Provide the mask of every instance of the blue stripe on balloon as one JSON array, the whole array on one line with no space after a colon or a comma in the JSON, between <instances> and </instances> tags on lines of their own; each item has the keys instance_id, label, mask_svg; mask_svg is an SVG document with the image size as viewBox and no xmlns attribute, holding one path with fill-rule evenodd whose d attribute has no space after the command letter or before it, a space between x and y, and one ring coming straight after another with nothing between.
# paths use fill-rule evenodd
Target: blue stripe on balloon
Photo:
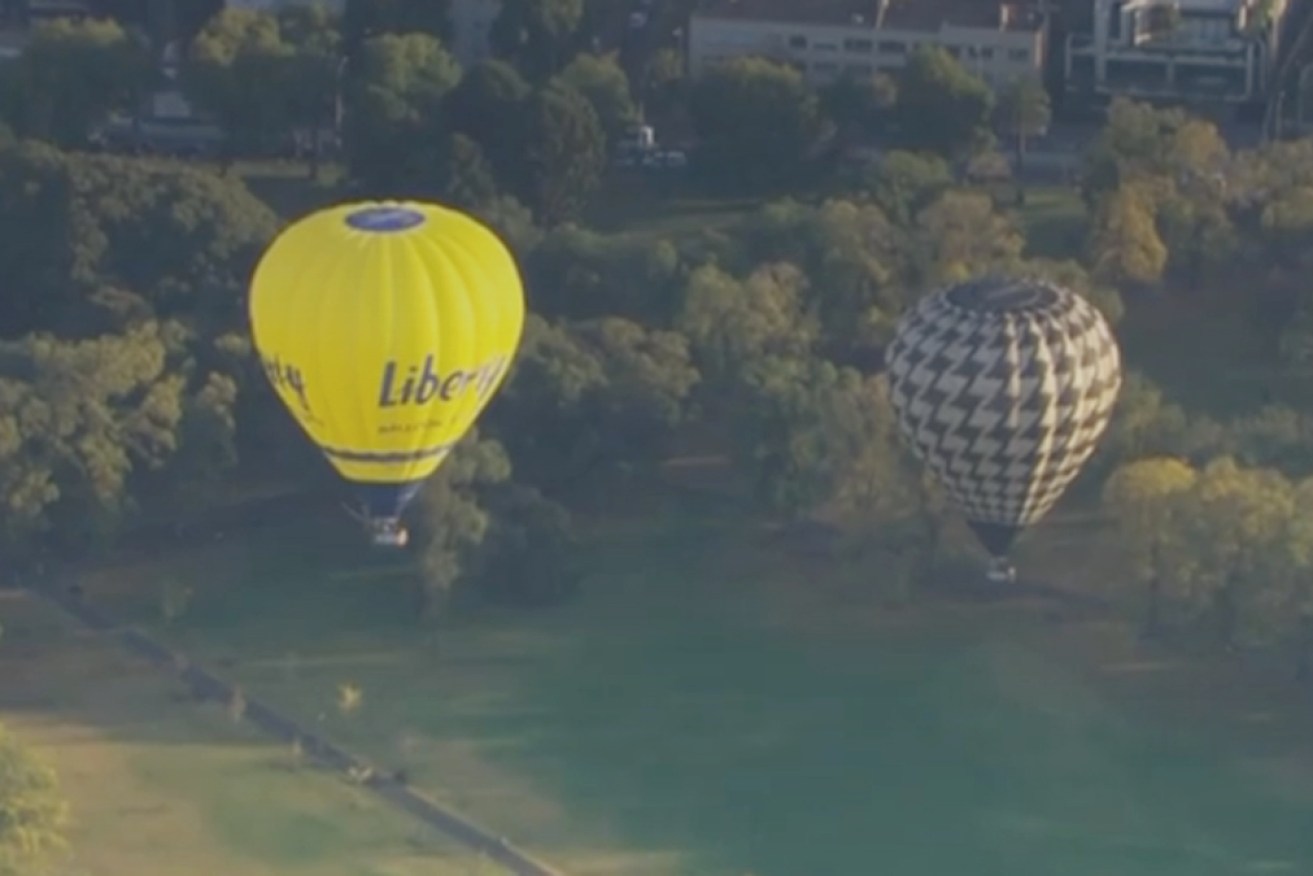
<instances>
[{"instance_id":1,"label":"blue stripe on balloon","mask_svg":"<svg viewBox=\"0 0 1313 876\"><path fill-rule=\"evenodd\" d=\"M332 458L348 462L375 464L392 464L422 461L438 457L449 452L453 445L451 442L407 452L373 452L342 449L319 444L319 449L326 455Z\"/></svg>"}]
</instances>

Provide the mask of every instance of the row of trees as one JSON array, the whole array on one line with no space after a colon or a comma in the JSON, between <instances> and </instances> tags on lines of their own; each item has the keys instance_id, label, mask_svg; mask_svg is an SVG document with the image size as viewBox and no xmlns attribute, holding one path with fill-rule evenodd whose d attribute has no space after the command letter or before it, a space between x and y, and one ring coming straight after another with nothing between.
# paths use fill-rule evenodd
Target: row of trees
<instances>
[{"instance_id":1,"label":"row of trees","mask_svg":"<svg viewBox=\"0 0 1313 876\"><path fill-rule=\"evenodd\" d=\"M814 205L785 201L771 205L733 231L676 241L607 236L569 225L549 226L580 188L557 180L541 152L554 137L503 137L527 124L581 128L552 101L572 103L588 127L615 132L633 115L624 75L604 60L581 54L537 87L506 62L488 62L463 74L428 31L363 37L355 61L363 72L350 89L355 118L373 118L351 146L351 179L364 188L428 184L484 215L515 243L528 275L534 310L516 379L489 418L487 435L504 437L504 445L474 443L469 465L453 465L451 482L556 532L562 519L506 485L512 459L522 485L551 492L581 476L651 464L679 425L708 410L725 420L773 511L806 514L859 482L887 480L895 451L866 434L887 418L875 373L895 319L921 290L985 270L1041 272L1089 294L1115 322L1121 315L1120 287L1131 295L1161 280L1220 275L1219 254L1269 274L1258 316L1277 326L1300 304L1279 281L1299 267L1300 194L1313 157L1301 143L1231 155L1211 125L1183 114L1119 102L1091 155L1085 190L1093 212L1087 265L1030 259L1015 219L983 192L957 187L947 159L932 152L895 152L846 185L845 196ZM194 169L67 153L21 142L0 154L3 269L14 291L0 305L6 375L0 443L8 508L2 524L14 553L46 531L63 543L91 544L111 536L141 504L203 494L206 482L285 428L250 366L241 306L244 276L279 220L237 181ZM253 91L241 57L336 52L336 23L317 12L294 10L279 17L230 10L216 17L195 37L193 77L208 63L215 93ZM755 60L725 67L698 85L726 105L753 107L746 92L797 85L792 72ZM472 512L465 526L444 525L430 577L447 586L457 577L455 556L497 529ZM917 81L960 80L949 60L928 54L913 61L897 98L920 107L936 89ZM113 26L59 24L33 43L26 69L38 71L59 35L76 43ZM547 230L501 191L525 196ZM731 158L742 150L713 137L707 148ZM565 164L580 158L573 147L553 154ZM416 142L434 151L417 164ZM429 129L437 118L457 133ZM1209 430L1192 422L1190 441Z\"/></svg>"},{"instance_id":2,"label":"row of trees","mask_svg":"<svg viewBox=\"0 0 1313 876\"><path fill-rule=\"evenodd\" d=\"M180 79L191 102L218 120L232 155L258 152L341 123L352 177L366 194L431 194L467 204L499 191L516 196L547 224L576 215L599 185L610 146L640 115L639 105L654 119L690 119L698 139L697 164L708 183L778 189L805 178L854 141L871 139L957 158L988 145L996 128L1008 131L1018 143L1048 125L1048 98L1038 80L1019 79L998 95L946 53L932 48L916 53L897 82L887 74L842 80L818 94L791 67L760 59L739 59L686 83L679 54L667 48L648 55L634 82L615 56L579 51L581 4L528 0L506 4L492 34L501 56L463 71L442 43L440 17L390 20L362 29L359 13L340 21L317 6L292 6L273 13L235 8L221 10L191 39ZM21 59L3 78L0 112L15 131L69 148L84 147L112 111L129 112L158 79L146 44L111 21L59 21L39 27Z\"/></svg>"},{"instance_id":3,"label":"row of trees","mask_svg":"<svg viewBox=\"0 0 1313 876\"><path fill-rule=\"evenodd\" d=\"M493 210L486 217L515 234L534 309L514 379L486 419L484 440L471 443L469 466L453 464L447 489L519 511L549 525L522 490L505 486L513 462L518 485L562 496L573 483L655 465L676 429L693 418L714 419L740 437L734 443L772 511L803 515L904 464L891 441L871 437L888 426L878 373L882 350L898 314L924 289L985 270L1040 272L1084 291L1116 322L1123 308L1118 293L1093 281L1077 263L1026 259L1021 230L985 193L955 188L942 160L894 153L847 198L813 206L785 201L768 206L733 230L674 241L605 235L566 225L544 233L520 220L518 232ZM302 448L251 366L243 319L244 278L278 219L238 181L190 168L63 153L35 144L13 144L1 153L1 268L13 283L0 324L5 326L0 439L6 500L2 523L10 552L34 545L43 531L67 549L112 537L140 506L205 500L208 484L234 464L258 465L268 447ZM1131 388L1119 415L1139 431L1109 443L1121 456L1162 451L1200 459L1245 442L1255 462L1297 465L1303 433L1276 421L1241 432L1185 415L1148 390ZM441 527L450 554L487 534L483 524Z\"/></svg>"}]
</instances>

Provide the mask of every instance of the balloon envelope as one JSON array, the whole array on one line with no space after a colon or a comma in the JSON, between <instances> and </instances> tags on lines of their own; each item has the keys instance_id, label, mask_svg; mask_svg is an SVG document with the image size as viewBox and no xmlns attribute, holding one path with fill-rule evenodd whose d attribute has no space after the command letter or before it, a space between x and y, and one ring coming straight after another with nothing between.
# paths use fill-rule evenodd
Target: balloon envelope
<instances>
[{"instance_id":1,"label":"balloon envelope","mask_svg":"<svg viewBox=\"0 0 1313 876\"><path fill-rule=\"evenodd\" d=\"M891 400L902 432L914 451L933 471L987 549L997 558L1005 555L1019 530L1039 520L1050 510L1090 456L1107 425L1121 386L1120 351L1105 319L1088 301L1071 291L1043 281L989 277L963 283L924 298L902 318L887 353Z\"/></svg>"},{"instance_id":2,"label":"balloon envelope","mask_svg":"<svg viewBox=\"0 0 1313 876\"><path fill-rule=\"evenodd\" d=\"M286 228L266 251L251 280L250 315L255 346L276 392L302 428L344 478L360 486L367 516L394 519L424 479L434 472L501 385L519 342L524 320L523 286L512 255L493 232L464 214L431 203L352 203L315 212Z\"/></svg>"}]
</instances>

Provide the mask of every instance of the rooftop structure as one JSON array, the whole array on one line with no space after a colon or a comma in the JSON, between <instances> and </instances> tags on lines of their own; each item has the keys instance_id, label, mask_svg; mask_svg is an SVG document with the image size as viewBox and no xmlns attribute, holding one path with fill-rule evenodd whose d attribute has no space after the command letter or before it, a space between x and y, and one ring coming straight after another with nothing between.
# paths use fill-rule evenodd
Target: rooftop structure
<instances>
[{"instance_id":1,"label":"rooftop structure","mask_svg":"<svg viewBox=\"0 0 1313 876\"><path fill-rule=\"evenodd\" d=\"M836 24L841 25L874 20L880 0L811 0L805 3L794 0L710 0L699 5L694 14L700 17L724 20L769 21L805 24Z\"/></svg>"},{"instance_id":2,"label":"rooftop structure","mask_svg":"<svg viewBox=\"0 0 1313 876\"><path fill-rule=\"evenodd\" d=\"M1094 0L1093 33L1070 35L1066 60L1068 90L1109 95L1120 94L1149 99L1205 100L1238 103L1260 100L1266 93L1287 4L1285 0Z\"/></svg>"},{"instance_id":3,"label":"rooftop structure","mask_svg":"<svg viewBox=\"0 0 1313 876\"><path fill-rule=\"evenodd\" d=\"M706 0L693 15L689 28L688 58L691 75L697 76L708 66L733 57L756 55L797 65L811 81L821 84L846 73L860 75L901 67L912 50L924 45L938 45L960 59L968 68L996 86L1018 77L1039 75L1044 60L1045 28L1039 8L1027 2L1000 2L993 0L736 0Z\"/></svg>"},{"instance_id":4,"label":"rooftop structure","mask_svg":"<svg viewBox=\"0 0 1313 876\"><path fill-rule=\"evenodd\" d=\"M1041 23L1037 6L1025 10L1027 4L992 0L707 0L693 15L704 20L789 23L807 25L870 27L877 29L934 32L945 26L1024 31L1032 30Z\"/></svg>"}]
</instances>

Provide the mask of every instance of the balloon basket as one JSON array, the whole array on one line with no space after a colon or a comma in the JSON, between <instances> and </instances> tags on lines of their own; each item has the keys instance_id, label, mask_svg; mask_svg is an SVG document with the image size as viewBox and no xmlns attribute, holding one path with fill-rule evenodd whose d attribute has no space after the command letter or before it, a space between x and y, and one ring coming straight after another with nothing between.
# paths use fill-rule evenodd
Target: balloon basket
<instances>
[{"instance_id":1,"label":"balloon basket","mask_svg":"<svg viewBox=\"0 0 1313 876\"><path fill-rule=\"evenodd\" d=\"M986 574L987 581L994 586L1012 585L1016 582L1017 575L1015 567L1007 558L997 557L992 559Z\"/></svg>"},{"instance_id":2,"label":"balloon basket","mask_svg":"<svg viewBox=\"0 0 1313 876\"><path fill-rule=\"evenodd\" d=\"M408 530L396 519L376 519L367 521L371 544L375 547L395 550L403 548L409 543Z\"/></svg>"}]
</instances>

